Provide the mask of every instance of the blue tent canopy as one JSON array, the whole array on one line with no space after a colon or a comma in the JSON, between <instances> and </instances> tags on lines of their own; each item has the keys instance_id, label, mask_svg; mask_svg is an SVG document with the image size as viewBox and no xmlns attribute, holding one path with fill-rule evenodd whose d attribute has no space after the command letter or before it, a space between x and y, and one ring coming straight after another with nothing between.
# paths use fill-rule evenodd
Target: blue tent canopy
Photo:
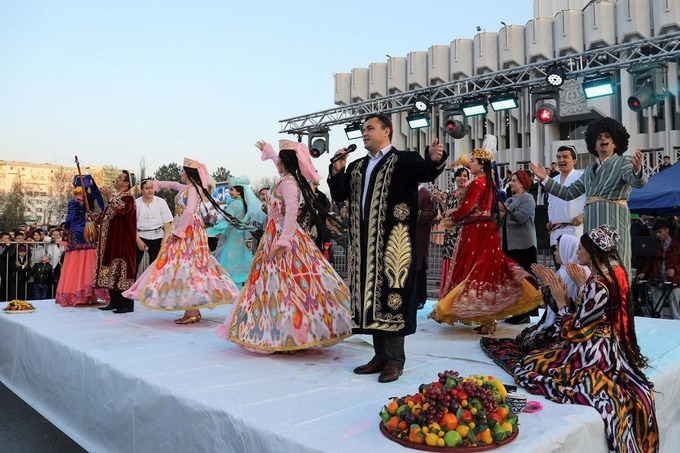
<instances>
[{"instance_id":1,"label":"blue tent canopy","mask_svg":"<svg viewBox=\"0 0 680 453\"><path fill-rule=\"evenodd\" d=\"M631 212L643 215L666 216L680 215L680 164L676 163L670 167L650 177L647 184L641 189L634 188L631 193L628 203Z\"/></svg>"}]
</instances>

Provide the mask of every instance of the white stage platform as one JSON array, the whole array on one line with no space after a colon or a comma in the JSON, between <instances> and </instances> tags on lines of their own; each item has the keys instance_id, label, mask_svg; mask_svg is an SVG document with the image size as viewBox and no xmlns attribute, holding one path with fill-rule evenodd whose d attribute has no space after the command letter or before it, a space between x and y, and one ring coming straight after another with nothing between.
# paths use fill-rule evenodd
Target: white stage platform
<instances>
[{"instance_id":1,"label":"white stage platform","mask_svg":"<svg viewBox=\"0 0 680 453\"><path fill-rule=\"evenodd\" d=\"M147 310L137 305L134 314L117 315L91 307L63 308L50 301L36 301L37 310L30 314L0 314L0 380L89 452L366 452L409 451L383 437L378 428L378 412L389 397L415 392L420 383L434 380L438 372L447 369L498 376L505 383L512 379L483 354L478 344L479 336L469 328L440 325L424 318L428 310L421 311L418 332L406 339L407 361L404 374L396 383L378 384L377 375L361 376L352 373L352 368L369 360L373 349L364 336L356 336L331 348L288 355L256 355L218 338L214 333L228 307L204 311L202 323L179 327L172 322L177 314ZM536 396L528 396L544 403L543 412L520 415L520 435L500 452L607 452L603 425L598 413L590 407L556 404ZM680 321L637 318L640 346L654 368L646 371L657 387L656 402L661 434L661 452L676 452L680 441L680 430L675 425L680 415ZM495 337L513 337L520 328L501 323Z\"/></svg>"}]
</instances>

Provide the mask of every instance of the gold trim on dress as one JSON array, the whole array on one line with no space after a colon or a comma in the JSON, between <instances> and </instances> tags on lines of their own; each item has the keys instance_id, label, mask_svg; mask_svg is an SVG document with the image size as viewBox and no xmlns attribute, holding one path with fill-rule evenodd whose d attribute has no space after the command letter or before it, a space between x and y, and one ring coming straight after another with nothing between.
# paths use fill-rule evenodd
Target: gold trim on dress
<instances>
[{"instance_id":1,"label":"gold trim on dress","mask_svg":"<svg viewBox=\"0 0 680 453\"><path fill-rule=\"evenodd\" d=\"M407 218L410 213L410 209L406 203L398 203L393 209L393 214L396 219L401 222L402 222Z\"/></svg>"}]
</instances>

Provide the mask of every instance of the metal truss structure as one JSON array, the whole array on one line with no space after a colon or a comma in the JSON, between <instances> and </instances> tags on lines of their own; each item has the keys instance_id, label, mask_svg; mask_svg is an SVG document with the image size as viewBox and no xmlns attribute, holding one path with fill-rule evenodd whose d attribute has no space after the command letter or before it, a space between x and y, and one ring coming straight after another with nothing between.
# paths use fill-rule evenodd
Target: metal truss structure
<instances>
[{"instance_id":1,"label":"metal truss structure","mask_svg":"<svg viewBox=\"0 0 680 453\"><path fill-rule=\"evenodd\" d=\"M585 77L628 68L633 65L652 61L665 62L680 58L680 32L599 48L572 55L511 68L369 100L305 115L282 120L280 132L301 135L316 131L328 130L330 126L351 123L373 112L394 113L412 110L415 99L423 97L429 100L430 106L440 106L445 109L450 105L483 96L496 95L510 91L546 85L545 78L548 69L556 64L564 66L567 78Z\"/></svg>"}]
</instances>

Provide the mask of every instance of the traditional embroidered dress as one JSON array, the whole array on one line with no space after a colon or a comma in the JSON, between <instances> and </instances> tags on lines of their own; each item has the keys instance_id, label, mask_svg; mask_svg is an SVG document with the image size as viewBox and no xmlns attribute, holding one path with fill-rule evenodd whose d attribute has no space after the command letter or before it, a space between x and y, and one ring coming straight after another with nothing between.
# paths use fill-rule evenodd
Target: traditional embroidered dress
<instances>
[{"instance_id":1,"label":"traditional embroidered dress","mask_svg":"<svg viewBox=\"0 0 680 453\"><path fill-rule=\"evenodd\" d=\"M56 292L55 302L63 306L72 306L93 303L99 299L109 301L108 289L102 288L94 288L93 283L96 260L95 246L87 244L83 236L86 220L86 210L81 197L77 197L69 201L68 210L64 226L67 231L65 235L68 245L64 258L61 274Z\"/></svg>"},{"instance_id":2,"label":"traditional embroidered dress","mask_svg":"<svg viewBox=\"0 0 680 453\"><path fill-rule=\"evenodd\" d=\"M248 230L240 229L228 222L222 217L215 226L207 229L208 236L220 236L219 245L213 254L219 261L231 278L236 284L243 285L247 280L254 257L250 250L245 243L252 238L251 234ZM227 213L240 221L245 220L246 212L244 202L242 198L231 199L225 209Z\"/></svg>"},{"instance_id":3,"label":"traditional embroidered dress","mask_svg":"<svg viewBox=\"0 0 680 453\"><path fill-rule=\"evenodd\" d=\"M462 221L458 248L455 259L455 266L450 267L444 290L446 295L434 305L430 318L451 324L455 322L489 324L516 314L525 313L541 304L542 300L541 293L527 279L528 273L503 253L497 226L491 215L492 191L486 190L487 180L486 176L482 175L471 182L464 192L460 207L453 215L453 219Z\"/></svg>"},{"instance_id":4,"label":"traditional embroidered dress","mask_svg":"<svg viewBox=\"0 0 680 453\"><path fill-rule=\"evenodd\" d=\"M429 158L423 159L418 153L399 151L392 146L380 160L371 173L365 202L362 206L362 196L369 161L368 156L350 163L346 170L331 176L328 180L333 199L337 201L349 200L350 208L348 266L352 305L354 333L404 336L414 333L416 329L417 306L414 289L416 274L415 239L418 199L417 190L419 182L433 181L444 169L445 163L432 162Z\"/></svg>"},{"instance_id":5,"label":"traditional embroidered dress","mask_svg":"<svg viewBox=\"0 0 680 453\"><path fill-rule=\"evenodd\" d=\"M561 338L566 341L562 347L540 350L526 356L515 369L516 381L534 394L542 394L555 402L588 405L598 410L603 419L610 451L622 453L659 451L659 435L654 405L654 396L649 386L641 379L628 362L625 349L630 343L625 327L628 300L625 296L619 301L609 301L614 292L613 281L602 281L594 274L587 282L582 301L575 315L566 314L562 319ZM628 281L624 270L617 265L610 279L615 278L624 294L628 293Z\"/></svg>"},{"instance_id":6,"label":"traditional embroidered dress","mask_svg":"<svg viewBox=\"0 0 680 453\"><path fill-rule=\"evenodd\" d=\"M572 200L585 193L586 197L584 212L584 231L588 231L603 224L614 225L619 233L621 239L618 245L618 253L622 260L625 269L630 269L631 261L630 214L627 202L633 187L640 188L646 184L647 178L643 171L642 177L638 178L634 175L631 156L613 154L603 162L601 167L596 171L596 162L590 164L585 170L582 176L568 186L562 186L553 179L549 178L544 184L545 190L549 193L565 200Z\"/></svg>"},{"instance_id":7,"label":"traditional embroidered dress","mask_svg":"<svg viewBox=\"0 0 680 453\"><path fill-rule=\"evenodd\" d=\"M349 292L345 284L304 229L296 221L301 198L299 189L293 175L287 175L268 193L268 222L248 278L233 316L228 316L224 324L218 328L217 335L254 352L269 353L299 350L317 346L329 346L339 342L351 335L351 320L349 302ZM276 244L283 246L286 251L273 259L268 256ZM274 153L262 157L275 158Z\"/></svg>"},{"instance_id":8,"label":"traditional embroidered dress","mask_svg":"<svg viewBox=\"0 0 680 453\"><path fill-rule=\"evenodd\" d=\"M136 212L134 196L128 191L122 191L114 195L109 201L101 215L100 224L100 231L98 239L94 284L95 288L105 288L110 290L121 291L127 290L134 282L136 271Z\"/></svg>"},{"instance_id":9,"label":"traditional embroidered dress","mask_svg":"<svg viewBox=\"0 0 680 453\"><path fill-rule=\"evenodd\" d=\"M236 286L224 269L210 253L208 246L207 235L199 214L200 198L194 187L176 182L153 181L154 190L170 189L179 191L175 199L176 213L172 227L172 233L161 249L157 258L146 270L128 291L122 294L126 297L136 300L148 307L157 310L188 310L204 308L233 302L238 293Z\"/></svg>"}]
</instances>

